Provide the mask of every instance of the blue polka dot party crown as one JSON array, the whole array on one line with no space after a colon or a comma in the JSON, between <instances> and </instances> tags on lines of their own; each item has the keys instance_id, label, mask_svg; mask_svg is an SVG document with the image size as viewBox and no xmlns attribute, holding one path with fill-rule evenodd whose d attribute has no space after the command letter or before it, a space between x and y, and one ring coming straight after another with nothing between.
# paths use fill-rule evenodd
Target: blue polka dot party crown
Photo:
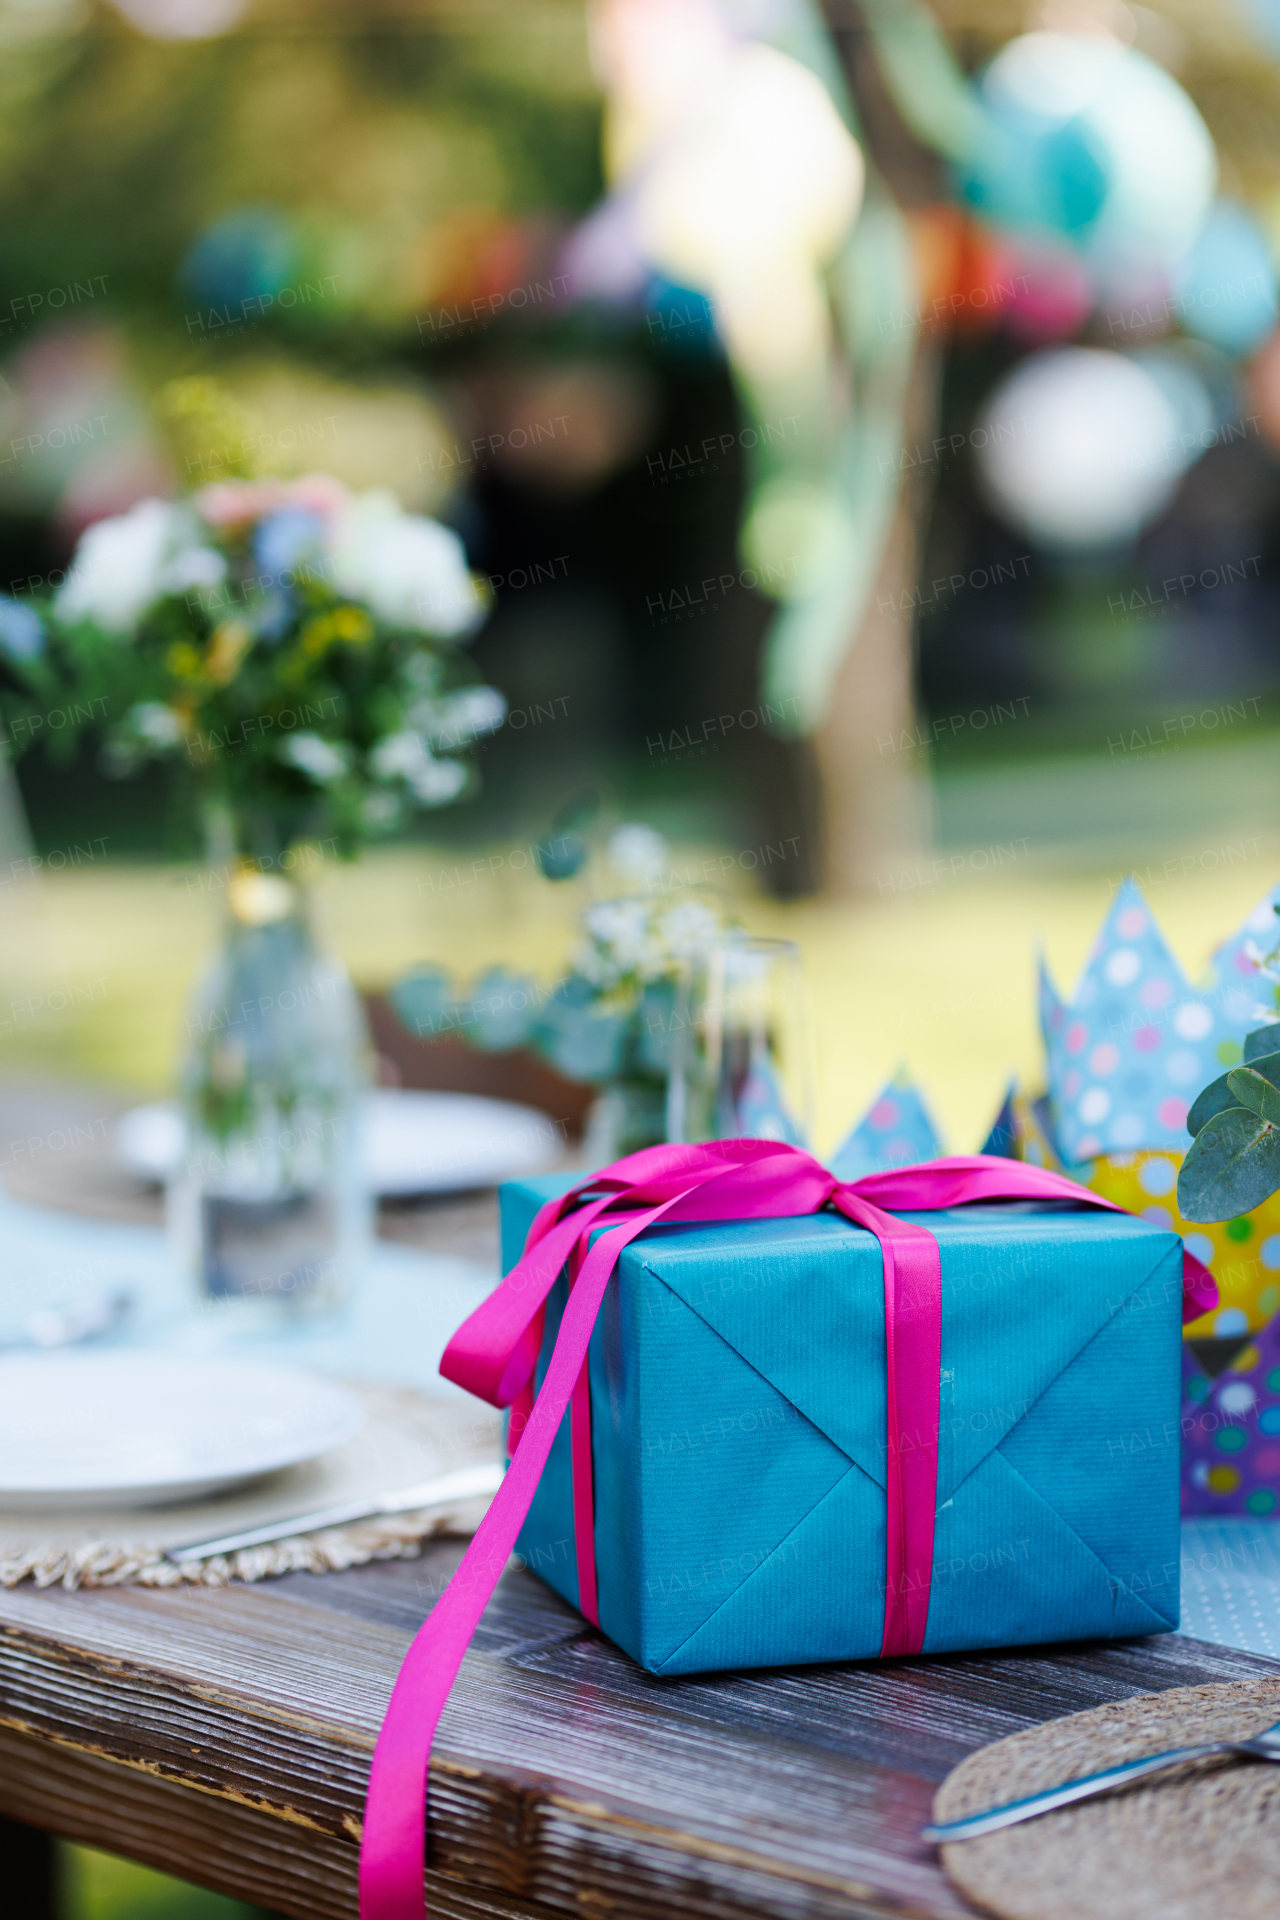
<instances>
[{"instance_id":1,"label":"blue polka dot party crown","mask_svg":"<svg viewBox=\"0 0 1280 1920\"><path fill-rule=\"evenodd\" d=\"M933 1159L943 1152L941 1139L918 1090L901 1069L878 1096L862 1120L850 1132L830 1161L831 1170L842 1180L853 1180L868 1174Z\"/></svg>"},{"instance_id":2,"label":"blue polka dot party crown","mask_svg":"<svg viewBox=\"0 0 1280 1920\"><path fill-rule=\"evenodd\" d=\"M1065 1163L1073 1166L1105 1154L1166 1149L1182 1154L1190 1143L1185 1124L1189 1106L1203 1086L1241 1059L1245 1033L1277 1015L1270 983L1257 965L1280 941L1279 884L1217 951L1202 985L1193 987L1166 943L1136 881L1129 879L1119 888L1085 966L1073 1003L1069 1007L1060 997L1041 961L1040 1009L1047 1056L1049 1094L1056 1141Z\"/></svg>"}]
</instances>

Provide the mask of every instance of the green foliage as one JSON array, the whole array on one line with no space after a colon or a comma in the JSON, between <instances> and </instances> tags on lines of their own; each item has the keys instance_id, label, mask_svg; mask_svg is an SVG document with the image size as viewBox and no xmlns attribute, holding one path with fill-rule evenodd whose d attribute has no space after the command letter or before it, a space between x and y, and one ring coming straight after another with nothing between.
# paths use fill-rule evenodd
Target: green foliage
<instances>
[{"instance_id":1,"label":"green foliage","mask_svg":"<svg viewBox=\"0 0 1280 1920\"><path fill-rule=\"evenodd\" d=\"M1178 1206L1184 1218L1198 1222L1221 1222L1252 1211L1280 1187L1280 1130L1249 1108L1236 1105L1214 1115L1199 1132L1180 1171L1177 1190Z\"/></svg>"},{"instance_id":2,"label":"green foliage","mask_svg":"<svg viewBox=\"0 0 1280 1920\"><path fill-rule=\"evenodd\" d=\"M1246 1064L1256 1064L1275 1050L1276 1039L1280 1033L1280 1027L1273 1023L1253 1031L1247 1036L1244 1044L1243 1059Z\"/></svg>"},{"instance_id":3,"label":"green foliage","mask_svg":"<svg viewBox=\"0 0 1280 1920\"><path fill-rule=\"evenodd\" d=\"M1188 1114L1188 1128L1194 1137L1179 1174L1177 1189L1178 1208L1185 1219L1203 1223L1228 1221L1252 1211L1280 1188L1280 1051L1274 1050L1276 1027L1270 1024L1251 1033L1245 1042L1245 1065L1231 1070L1202 1091Z\"/></svg>"},{"instance_id":4,"label":"green foliage","mask_svg":"<svg viewBox=\"0 0 1280 1920\"><path fill-rule=\"evenodd\" d=\"M1247 1104L1228 1086L1232 1075L1228 1071L1203 1089L1191 1107L1187 1117L1187 1127L1193 1138L1214 1115L1236 1105ZM1246 1052L1246 1064L1275 1087L1280 1088L1280 1051L1251 1055ZM1274 1037L1275 1029L1269 1028L1262 1031Z\"/></svg>"},{"instance_id":5,"label":"green foliage","mask_svg":"<svg viewBox=\"0 0 1280 1920\"><path fill-rule=\"evenodd\" d=\"M68 1920L256 1920L271 1920L265 1911L96 1850L60 1845L62 1900L59 1911Z\"/></svg>"},{"instance_id":6,"label":"green foliage","mask_svg":"<svg viewBox=\"0 0 1280 1920\"><path fill-rule=\"evenodd\" d=\"M600 1085L615 1081L658 1089L665 1084L668 1070L680 955L659 945L648 959L655 977L642 978L636 969L599 978L602 941L583 942L567 975L550 988L500 966L487 969L467 991L455 991L444 971L430 966L416 969L390 988L389 999L400 1020L424 1039L453 1034L486 1051L531 1047L570 1079ZM722 923L699 904L696 910L707 917L697 932L704 941L721 931ZM594 916L613 911L620 903L599 903L585 915L589 927ZM635 903L643 915L647 903Z\"/></svg>"},{"instance_id":7,"label":"green foliage","mask_svg":"<svg viewBox=\"0 0 1280 1920\"><path fill-rule=\"evenodd\" d=\"M1228 1076L1228 1087L1239 1103L1273 1126L1280 1124L1280 1090L1260 1071L1247 1067L1232 1071Z\"/></svg>"},{"instance_id":8,"label":"green foliage","mask_svg":"<svg viewBox=\"0 0 1280 1920\"><path fill-rule=\"evenodd\" d=\"M503 216L584 211L600 193L599 102L588 64L582 9L568 1L487 9L482 17L362 18L358 10L318 19L312 0L281 0L265 33L258 21L215 39L185 41L141 35L101 8L88 12L82 29L35 33L21 26L7 37L0 79L0 277L5 297L101 277L93 318L118 319L123 308L142 354L201 350L187 320L199 303L182 283L181 262L203 229L233 208L251 205L278 208L298 236L297 279L337 278L334 297L271 311L255 325L253 341L353 361L378 358L389 339L418 344L414 316L425 296L405 267L415 242L459 206L490 206Z\"/></svg>"}]
</instances>

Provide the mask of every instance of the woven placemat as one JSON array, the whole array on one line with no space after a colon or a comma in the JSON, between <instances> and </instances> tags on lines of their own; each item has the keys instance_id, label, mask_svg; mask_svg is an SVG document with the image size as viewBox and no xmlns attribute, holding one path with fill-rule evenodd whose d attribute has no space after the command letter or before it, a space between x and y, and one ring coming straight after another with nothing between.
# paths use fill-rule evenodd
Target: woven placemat
<instances>
[{"instance_id":1,"label":"woven placemat","mask_svg":"<svg viewBox=\"0 0 1280 1920\"><path fill-rule=\"evenodd\" d=\"M220 1496L162 1508L35 1512L0 1509L0 1587L26 1582L67 1588L132 1584L161 1587L191 1584L222 1586L235 1579L251 1581L296 1570L327 1572L380 1559L411 1556L428 1535L473 1533L488 1505L487 1499L473 1499L444 1508L386 1516L179 1566L165 1558L166 1547L242 1532L297 1515L374 1496L500 1457L500 1417L470 1400L429 1396L412 1389L350 1384L366 1408L366 1425L344 1446L311 1462L270 1475Z\"/></svg>"},{"instance_id":2,"label":"woven placemat","mask_svg":"<svg viewBox=\"0 0 1280 1920\"><path fill-rule=\"evenodd\" d=\"M1230 1756L1187 1764L1092 1801L1064 1808L1000 1832L943 1847L941 1860L950 1879L977 1905L1009 1920L1274 1920L1280 1909L1280 1766ZM947 1776L934 1799L933 1820L950 1821L1153 1752L1220 1739L1249 1737L1280 1719L1280 1678L1173 1689L1072 1715L1008 1737L969 1756Z\"/></svg>"}]
</instances>

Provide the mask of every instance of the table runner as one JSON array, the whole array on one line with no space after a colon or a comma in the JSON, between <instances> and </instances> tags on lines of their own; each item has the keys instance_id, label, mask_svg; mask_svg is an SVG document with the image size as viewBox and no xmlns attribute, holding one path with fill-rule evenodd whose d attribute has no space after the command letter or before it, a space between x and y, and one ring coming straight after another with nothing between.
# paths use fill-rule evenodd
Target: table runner
<instances>
[{"instance_id":1,"label":"table runner","mask_svg":"<svg viewBox=\"0 0 1280 1920\"><path fill-rule=\"evenodd\" d=\"M46 1513L0 1509L0 1586L13 1587L24 1581L65 1587L225 1585L232 1580L253 1581L297 1570L324 1572L416 1553L423 1539L439 1534L472 1535L488 1505L487 1498L460 1501L449 1507L373 1518L302 1537L296 1535L223 1557L179 1564L165 1558L166 1547L240 1531L340 1503L365 1498L500 1457L501 1425L497 1415L461 1400L406 1389L347 1382L365 1404L367 1423L346 1445L329 1454L218 1496L150 1509L101 1509Z\"/></svg>"}]
</instances>

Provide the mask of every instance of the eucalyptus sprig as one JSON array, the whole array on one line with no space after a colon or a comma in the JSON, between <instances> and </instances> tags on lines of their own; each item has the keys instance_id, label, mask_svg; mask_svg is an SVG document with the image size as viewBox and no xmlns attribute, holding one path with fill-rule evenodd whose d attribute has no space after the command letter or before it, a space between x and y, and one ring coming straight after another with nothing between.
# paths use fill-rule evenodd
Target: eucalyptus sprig
<instances>
[{"instance_id":1,"label":"eucalyptus sprig","mask_svg":"<svg viewBox=\"0 0 1280 1920\"><path fill-rule=\"evenodd\" d=\"M1187 1126L1194 1138L1178 1175L1177 1194L1179 1211L1186 1220L1203 1223L1227 1221L1252 1211L1280 1188L1280 1025L1271 1024L1252 1031L1246 1038L1243 1063L1219 1077L1201 1092L1188 1113Z\"/></svg>"}]
</instances>

